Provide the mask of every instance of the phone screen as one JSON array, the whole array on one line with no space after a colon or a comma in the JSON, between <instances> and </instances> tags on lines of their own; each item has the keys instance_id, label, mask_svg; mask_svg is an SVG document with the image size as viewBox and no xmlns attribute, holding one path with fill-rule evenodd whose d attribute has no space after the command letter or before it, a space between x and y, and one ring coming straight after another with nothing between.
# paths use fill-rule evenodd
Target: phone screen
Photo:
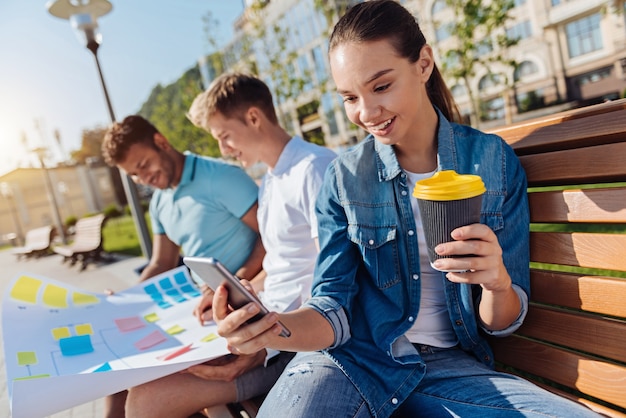
<instances>
[{"instance_id":1,"label":"phone screen","mask_svg":"<svg viewBox=\"0 0 626 418\"><path fill-rule=\"evenodd\" d=\"M228 301L233 309L238 309L251 302L255 302L261 311L247 322L253 322L261 318L269 312L258 298L240 283L240 280L229 271L215 258L189 257L184 257L183 262L207 284L211 289L215 290L220 285L224 285L229 293L229 297ZM284 325L279 322L279 324L282 328L281 336L286 337L290 335L289 331Z\"/></svg>"}]
</instances>

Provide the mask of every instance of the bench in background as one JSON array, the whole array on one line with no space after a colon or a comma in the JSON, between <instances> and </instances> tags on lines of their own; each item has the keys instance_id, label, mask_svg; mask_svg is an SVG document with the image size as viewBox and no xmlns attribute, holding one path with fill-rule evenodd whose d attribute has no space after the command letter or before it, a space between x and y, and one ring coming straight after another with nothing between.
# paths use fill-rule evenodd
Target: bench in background
<instances>
[{"instance_id":1,"label":"bench in background","mask_svg":"<svg viewBox=\"0 0 626 418\"><path fill-rule=\"evenodd\" d=\"M52 241L53 239L55 230L53 226L45 226L38 228L32 229L27 232L25 238L25 242L23 246L14 248L12 249L12 253L16 255L17 259L19 260L23 257L27 258L32 257L39 257L50 253Z\"/></svg>"},{"instance_id":2,"label":"bench in background","mask_svg":"<svg viewBox=\"0 0 626 418\"><path fill-rule=\"evenodd\" d=\"M78 262L82 263L80 269L84 270L90 262L96 262L102 259L103 247L103 239L102 230L107 218L103 213L97 215L79 219L75 226L75 233L73 242L69 245L63 246L56 246L53 248L54 252L63 256L63 261L69 261L71 266L75 265Z\"/></svg>"}]
</instances>

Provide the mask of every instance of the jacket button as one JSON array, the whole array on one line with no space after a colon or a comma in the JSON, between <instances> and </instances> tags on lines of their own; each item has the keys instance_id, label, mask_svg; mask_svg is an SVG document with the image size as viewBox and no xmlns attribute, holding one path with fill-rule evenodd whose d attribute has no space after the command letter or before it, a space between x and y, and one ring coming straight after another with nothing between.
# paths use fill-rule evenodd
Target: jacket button
<instances>
[{"instance_id":1,"label":"jacket button","mask_svg":"<svg viewBox=\"0 0 626 418\"><path fill-rule=\"evenodd\" d=\"M396 398L394 398L391 400L392 404L397 405L398 403L398 399Z\"/></svg>"},{"instance_id":2,"label":"jacket button","mask_svg":"<svg viewBox=\"0 0 626 418\"><path fill-rule=\"evenodd\" d=\"M456 320L455 323L457 326L461 326L463 323L463 321L461 320Z\"/></svg>"}]
</instances>

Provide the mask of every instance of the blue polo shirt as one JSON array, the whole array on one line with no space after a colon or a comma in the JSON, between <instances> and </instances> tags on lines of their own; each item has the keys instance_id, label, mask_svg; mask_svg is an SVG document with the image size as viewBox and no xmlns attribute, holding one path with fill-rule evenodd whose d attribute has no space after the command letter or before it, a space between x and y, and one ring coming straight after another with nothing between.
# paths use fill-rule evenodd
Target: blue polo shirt
<instances>
[{"instance_id":1,"label":"blue polo shirt","mask_svg":"<svg viewBox=\"0 0 626 418\"><path fill-rule=\"evenodd\" d=\"M186 152L185 162L180 182L177 187L155 191L150 202L150 212L153 234L164 234L173 242L182 247L183 255L218 258L232 273L237 271L247 259L253 248L258 235L239 219L257 202L258 186L241 168L214 158L204 157Z\"/></svg>"}]
</instances>

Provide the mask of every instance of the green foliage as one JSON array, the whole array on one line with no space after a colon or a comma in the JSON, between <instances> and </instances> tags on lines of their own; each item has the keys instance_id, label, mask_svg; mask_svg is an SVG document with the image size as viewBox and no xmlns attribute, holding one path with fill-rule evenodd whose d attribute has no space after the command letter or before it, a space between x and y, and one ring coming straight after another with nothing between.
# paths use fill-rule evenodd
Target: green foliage
<instances>
[{"instance_id":1,"label":"green foliage","mask_svg":"<svg viewBox=\"0 0 626 418\"><path fill-rule=\"evenodd\" d=\"M103 244L105 252L116 253L121 253L133 256L141 256L142 254L136 228L133 221L132 217L126 215L108 221L103 228ZM146 219L149 229L150 227L149 216Z\"/></svg>"},{"instance_id":2,"label":"green foliage","mask_svg":"<svg viewBox=\"0 0 626 418\"><path fill-rule=\"evenodd\" d=\"M100 159L102 155L101 152L101 147L104 136L106 132L107 128L103 127L96 127L92 129L84 129L82 132L82 137L81 148L70 153L72 159L78 163L83 164L90 158L96 158Z\"/></svg>"},{"instance_id":3,"label":"green foliage","mask_svg":"<svg viewBox=\"0 0 626 418\"><path fill-rule=\"evenodd\" d=\"M76 216L72 215L70 215L65 219L64 224L66 227L70 227L75 225L76 224L78 219Z\"/></svg>"},{"instance_id":4,"label":"green foliage","mask_svg":"<svg viewBox=\"0 0 626 418\"><path fill-rule=\"evenodd\" d=\"M202 84L199 70L197 66L186 71L176 82L164 87L159 84L153 89L149 97L143 105L138 113L152 122L177 150L182 151L188 150L198 154L219 157L220 153L217 142L204 130L196 127L187 119L186 114L196 96L202 92Z\"/></svg>"},{"instance_id":5,"label":"green foliage","mask_svg":"<svg viewBox=\"0 0 626 418\"><path fill-rule=\"evenodd\" d=\"M111 204L109 205L103 209L103 212L106 217L110 219L120 217L122 214L122 212L116 204Z\"/></svg>"}]
</instances>

